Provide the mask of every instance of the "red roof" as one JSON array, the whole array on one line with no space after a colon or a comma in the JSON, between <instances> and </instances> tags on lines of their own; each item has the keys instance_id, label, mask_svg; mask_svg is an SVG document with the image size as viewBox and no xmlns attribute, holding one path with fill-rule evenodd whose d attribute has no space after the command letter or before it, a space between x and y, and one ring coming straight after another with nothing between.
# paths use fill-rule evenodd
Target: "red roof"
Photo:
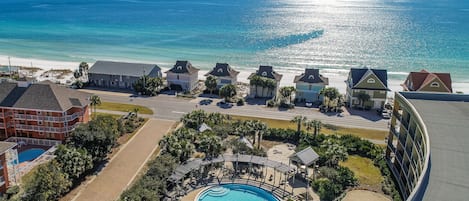
<instances>
[{"instance_id":1,"label":"red roof","mask_svg":"<svg viewBox=\"0 0 469 201\"><path fill-rule=\"evenodd\" d=\"M451 77L449 73L430 73L424 69L419 72L411 72L402 86L404 87L404 90L411 91L417 91L421 90L422 87L426 86L431 83L434 79L439 79L445 86L448 90L448 92L452 93L452 84Z\"/></svg>"}]
</instances>

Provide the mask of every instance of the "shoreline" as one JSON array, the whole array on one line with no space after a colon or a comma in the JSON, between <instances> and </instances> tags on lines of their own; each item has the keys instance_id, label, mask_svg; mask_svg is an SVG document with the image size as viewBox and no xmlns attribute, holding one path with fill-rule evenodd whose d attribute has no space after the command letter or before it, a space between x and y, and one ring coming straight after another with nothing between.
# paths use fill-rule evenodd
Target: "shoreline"
<instances>
[{"instance_id":1,"label":"shoreline","mask_svg":"<svg viewBox=\"0 0 469 201\"><path fill-rule=\"evenodd\" d=\"M11 66L36 67L43 69L37 73L42 73L48 70L68 69L72 71L72 72L78 68L80 62L58 61L29 58L10 57ZM339 92L345 94L346 88L345 80L347 79L348 74L348 70L326 69L321 69L320 71L322 75L329 78L329 87L335 87L339 89ZM293 80L295 76L303 73L299 71L297 72L287 71L283 69L275 68L274 65L274 70L283 75L280 85L283 86L294 86ZM394 92L403 90L400 84L404 82L404 80L388 79L388 86L391 90L391 92L387 94L392 96ZM465 94L469 94L469 83L453 82L453 92L460 91ZM255 70L251 71L247 71L242 68L236 68L240 73L238 76L238 82L242 82L249 83L248 78L251 73L255 72ZM8 66L8 56L0 55L0 65L4 66ZM201 69L199 73L199 79L205 80L203 75L209 71L208 69ZM169 69L171 64L165 63L161 63L166 66L160 66L162 73ZM399 72L399 74L408 74L408 72ZM88 63L90 67L94 64L92 63ZM128 61L132 63L136 61ZM145 64L149 62L141 62Z\"/></svg>"}]
</instances>

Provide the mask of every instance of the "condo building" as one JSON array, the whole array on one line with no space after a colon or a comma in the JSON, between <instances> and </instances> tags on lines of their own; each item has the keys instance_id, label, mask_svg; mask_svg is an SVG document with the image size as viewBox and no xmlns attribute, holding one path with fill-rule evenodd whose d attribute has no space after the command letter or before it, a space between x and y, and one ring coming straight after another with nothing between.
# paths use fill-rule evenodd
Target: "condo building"
<instances>
[{"instance_id":1,"label":"condo building","mask_svg":"<svg viewBox=\"0 0 469 201\"><path fill-rule=\"evenodd\" d=\"M412 201L422 200L435 201L447 200L456 201L468 200L469 184L469 136L469 95L441 93L413 92L397 92L395 96L393 113L390 125L390 131L387 141L386 158L392 173L397 181L402 196L405 200Z\"/></svg>"},{"instance_id":2,"label":"condo building","mask_svg":"<svg viewBox=\"0 0 469 201\"><path fill-rule=\"evenodd\" d=\"M57 140L64 140L78 124L89 121L89 106L90 102L89 100L90 94L67 88L46 81L44 82L32 84L27 82L7 83L0 83L0 139L6 139L10 137L18 137L37 138Z\"/></svg>"}]
</instances>

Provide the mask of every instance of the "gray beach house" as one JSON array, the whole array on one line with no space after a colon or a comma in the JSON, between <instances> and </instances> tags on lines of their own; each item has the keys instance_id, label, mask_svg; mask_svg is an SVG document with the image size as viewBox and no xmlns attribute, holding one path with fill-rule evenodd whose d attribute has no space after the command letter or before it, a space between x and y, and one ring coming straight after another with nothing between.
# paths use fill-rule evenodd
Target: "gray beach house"
<instances>
[{"instance_id":1,"label":"gray beach house","mask_svg":"<svg viewBox=\"0 0 469 201\"><path fill-rule=\"evenodd\" d=\"M217 89L219 89L225 85L229 84L233 84L236 85L237 81L237 77L240 72L233 69L229 64L225 63L216 63L216 66L210 71L206 74L205 75L206 77L210 76L214 76L217 80Z\"/></svg>"},{"instance_id":2,"label":"gray beach house","mask_svg":"<svg viewBox=\"0 0 469 201\"><path fill-rule=\"evenodd\" d=\"M194 90L196 88L198 80L198 75L199 69L196 68L192 66L192 64L188 61L177 61L175 65L169 70L165 72L167 75L166 80L167 78L167 84L171 90L175 90L190 91Z\"/></svg>"},{"instance_id":3,"label":"gray beach house","mask_svg":"<svg viewBox=\"0 0 469 201\"><path fill-rule=\"evenodd\" d=\"M98 61L89 69L89 82L91 86L108 88L133 89L133 83L144 75L151 77L162 77L161 69L155 64L129 63L124 62L102 61Z\"/></svg>"},{"instance_id":4,"label":"gray beach house","mask_svg":"<svg viewBox=\"0 0 469 201\"><path fill-rule=\"evenodd\" d=\"M250 87L249 98L271 98L276 97L279 87L282 75L274 71L272 66L262 66L262 64L256 72L251 74L248 78L250 81Z\"/></svg>"},{"instance_id":5,"label":"gray beach house","mask_svg":"<svg viewBox=\"0 0 469 201\"><path fill-rule=\"evenodd\" d=\"M295 76L294 81L296 85L296 95L295 97L297 101L302 102L318 102L322 101L322 95L320 95L321 90L325 88L328 83L328 78L324 77L319 73L319 69L310 68L306 68L304 73L300 74L302 75Z\"/></svg>"}]
</instances>

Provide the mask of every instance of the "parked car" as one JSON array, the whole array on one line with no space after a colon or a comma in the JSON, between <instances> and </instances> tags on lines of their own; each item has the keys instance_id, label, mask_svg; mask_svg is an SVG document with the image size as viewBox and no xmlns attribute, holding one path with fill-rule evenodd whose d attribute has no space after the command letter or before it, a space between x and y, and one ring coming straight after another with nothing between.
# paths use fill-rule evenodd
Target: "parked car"
<instances>
[{"instance_id":1,"label":"parked car","mask_svg":"<svg viewBox=\"0 0 469 201\"><path fill-rule=\"evenodd\" d=\"M306 102L305 105L307 107L313 107L313 103L311 102Z\"/></svg>"},{"instance_id":2,"label":"parked car","mask_svg":"<svg viewBox=\"0 0 469 201\"><path fill-rule=\"evenodd\" d=\"M384 110L381 115L383 119L390 119L391 117L390 113L386 110Z\"/></svg>"}]
</instances>

